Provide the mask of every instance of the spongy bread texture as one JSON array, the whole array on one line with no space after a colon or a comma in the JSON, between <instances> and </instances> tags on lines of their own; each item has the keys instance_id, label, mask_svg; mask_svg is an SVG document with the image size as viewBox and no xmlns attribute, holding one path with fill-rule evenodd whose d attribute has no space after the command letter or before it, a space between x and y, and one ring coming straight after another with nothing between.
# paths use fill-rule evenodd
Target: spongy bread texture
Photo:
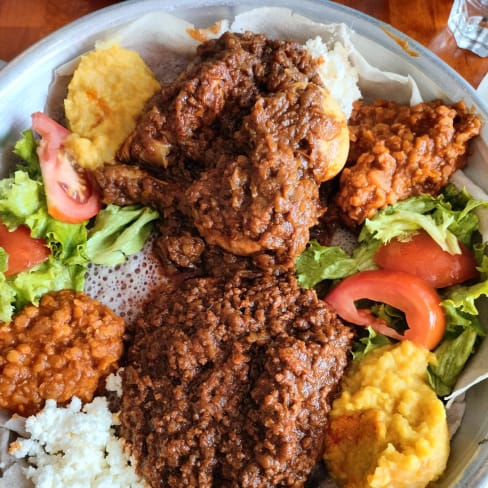
<instances>
[{"instance_id":1,"label":"spongy bread texture","mask_svg":"<svg viewBox=\"0 0 488 488\"><path fill-rule=\"evenodd\" d=\"M164 276L162 267L152 250L154 239L150 237L141 251L128 257L124 263L113 267L94 265L90 265L86 277L85 292L93 298L110 307L129 324L133 322L142 309L142 305L151 297L162 281Z\"/></svg>"}]
</instances>

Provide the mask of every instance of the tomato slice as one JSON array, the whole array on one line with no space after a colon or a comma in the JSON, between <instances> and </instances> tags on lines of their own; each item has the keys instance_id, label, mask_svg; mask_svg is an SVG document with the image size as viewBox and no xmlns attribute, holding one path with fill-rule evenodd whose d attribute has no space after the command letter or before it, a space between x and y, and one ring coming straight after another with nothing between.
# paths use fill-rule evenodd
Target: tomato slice
<instances>
[{"instance_id":1,"label":"tomato slice","mask_svg":"<svg viewBox=\"0 0 488 488\"><path fill-rule=\"evenodd\" d=\"M371 270L358 273L344 279L327 295L325 299L341 318L353 324L364 326L370 326L377 332L398 340L407 339L432 350L442 339L445 329L445 315L440 303L440 298L435 289L419 278L411 274L400 271L378 270ZM405 313L408 328L402 335L387 325L385 321L373 315L369 310L356 308L355 302L361 299L367 299L391 305Z\"/></svg>"},{"instance_id":2,"label":"tomato slice","mask_svg":"<svg viewBox=\"0 0 488 488\"><path fill-rule=\"evenodd\" d=\"M44 239L32 238L30 234L30 229L25 226L20 226L11 232L3 223L0 223L0 246L8 253L8 267L4 274L10 276L29 269L36 265L41 263L49 258L50 252Z\"/></svg>"},{"instance_id":3,"label":"tomato slice","mask_svg":"<svg viewBox=\"0 0 488 488\"><path fill-rule=\"evenodd\" d=\"M71 160L63 148L64 141L70 132L42 112L37 112L32 115L32 128L42 137L37 150L40 161L41 171L45 188L49 214L58 220L69 223L80 223L96 215L101 208L101 202L97 186L90 172L79 167Z\"/></svg>"},{"instance_id":4,"label":"tomato slice","mask_svg":"<svg viewBox=\"0 0 488 488\"><path fill-rule=\"evenodd\" d=\"M464 244L460 243L461 254L451 254L445 251L424 231L420 231L409 240L404 242L394 239L379 248L374 257L376 264L383 269L408 272L421 278L435 288L441 288L464 282L478 276L477 265L474 255Z\"/></svg>"}]
</instances>

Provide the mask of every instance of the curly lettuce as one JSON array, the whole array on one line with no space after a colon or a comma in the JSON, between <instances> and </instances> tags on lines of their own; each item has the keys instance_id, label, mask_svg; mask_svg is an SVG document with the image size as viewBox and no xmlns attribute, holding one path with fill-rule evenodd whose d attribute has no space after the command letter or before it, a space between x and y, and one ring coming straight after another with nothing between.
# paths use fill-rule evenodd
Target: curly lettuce
<instances>
[{"instance_id":1,"label":"curly lettuce","mask_svg":"<svg viewBox=\"0 0 488 488\"><path fill-rule=\"evenodd\" d=\"M99 213L93 226L89 231L86 251L90 261L96 264L101 264L111 266L124 262L127 256L138 251L142 248L152 229L152 222L159 217L158 212L149 208L136 205L121 207L114 205L109 205Z\"/></svg>"}]
</instances>

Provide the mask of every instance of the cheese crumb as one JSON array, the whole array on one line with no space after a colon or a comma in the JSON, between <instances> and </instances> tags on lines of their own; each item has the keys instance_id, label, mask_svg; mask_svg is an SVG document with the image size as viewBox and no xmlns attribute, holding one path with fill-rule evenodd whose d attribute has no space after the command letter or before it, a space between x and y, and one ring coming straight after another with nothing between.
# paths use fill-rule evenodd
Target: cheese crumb
<instances>
[{"instance_id":1,"label":"cheese crumb","mask_svg":"<svg viewBox=\"0 0 488 488\"><path fill-rule=\"evenodd\" d=\"M123 393L122 380L121 374L124 368L119 368L116 372L111 374L107 376L106 381L106 387L107 391L111 392L115 392L118 398L121 398Z\"/></svg>"},{"instance_id":2,"label":"cheese crumb","mask_svg":"<svg viewBox=\"0 0 488 488\"><path fill-rule=\"evenodd\" d=\"M36 415L26 418L26 431L31 435L29 439L18 439L11 444L9 452L17 458L27 458L29 465L24 472L37 488L53 488L63 486L82 488L145 488L149 486L135 474L134 464L123 441L115 436L113 426L118 425L118 416L110 412L105 397L96 397L91 403L83 405L76 396L66 408L57 407L55 400L48 400L43 410Z\"/></svg>"},{"instance_id":3,"label":"cheese crumb","mask_svg":"<svg viewBox=\"0 0 488 488\"><path fill-rule=\"evenodd\" d=\"M334 47L330 50L318 35L315 39L310 39L305 43L305 47L310 56L319 60L319 74L332 97L338 101L347 119L351 116L354 101L361 98L361 93L358 84L359 75L357 69L350 63L347 49L339 42L335 42Z\"/></svg>"}]
</instances>

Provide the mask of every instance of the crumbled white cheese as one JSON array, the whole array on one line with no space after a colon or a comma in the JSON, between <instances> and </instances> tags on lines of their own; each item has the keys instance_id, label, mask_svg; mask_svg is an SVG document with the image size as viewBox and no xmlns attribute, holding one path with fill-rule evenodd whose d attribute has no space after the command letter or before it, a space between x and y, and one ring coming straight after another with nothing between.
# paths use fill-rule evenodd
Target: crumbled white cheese
<instances>
[{"instance_id":1,"label":"crumbled white cheese","mask_svg":"<svg viewBox=\"0 0 488 488\"><path fill-rule=\"evenodd\" d=\"M318 35L316 38L308 40L305 45L307 52L314 58L321 61L319 67L319 73L325 85L328 89L330 93L339 103L348 120L352 112L353 102L361 98L361 93L358 84L358 74L357 69L353 66L349 60L347 49L339 41L335 42L333 49L329 49Z\"/></svg>"},{"instance_id":2,"label":"crumbled white cheese","mask_svg":"<svg viewBox=\"0 0 488 488\"><path fill-rule=\"evenodd\" d=\"M123 371L123 368L119 368L116 372L108 375L105 381L106 385L106 390L110 392L115 392L118 397L121 398L123 392L121 372Z\"/></svg>"},{"instance_id":3,"label":"crumbled white cheese","mask_svg":"<svg viewBox=\"0 0 488 488\"><path fill-rule=\"evenodd\" d=\"M56 402L48 399L43 410L39 413L26 419L26 430L30 435L30 439L19 439L10 445L10 453L19 458L27 457L29 465L24 474L39 488L57 488L61 487L80 488L144 488L148 485L136 475L134 467L122 440L115 436L112 426L119 424L117 415L113 415L108 408L107 401L104 397L96 397L92 402L83 406L78 398L74 398L66 408L57 407Z\"/></svg>"}]
</instances>

